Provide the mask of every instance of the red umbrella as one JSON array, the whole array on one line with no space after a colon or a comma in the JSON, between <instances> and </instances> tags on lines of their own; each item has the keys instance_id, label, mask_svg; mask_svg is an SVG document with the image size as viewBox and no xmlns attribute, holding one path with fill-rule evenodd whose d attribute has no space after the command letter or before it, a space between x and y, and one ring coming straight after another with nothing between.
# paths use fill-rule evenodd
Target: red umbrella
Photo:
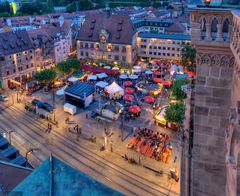
<instances>
[{"instance_id":1,"label":"red umbrella","mask_svg":"<svg viewBox=\"0 0 240 196\"><path fill-rule=\"evenodd\" d=\"M152 96L145 96L144 99L145 102L149 103L153 103L155 100L156 99Z\"/></svg>"},{"instance_id":2,"label":"red umbrella","mask_svg":"<svg viewBox=\"0 0 240 196\"><path fill-rule=\"evenodd\" d=\"M125 81L124 84L124 86L132 86L133 85L132 81Z\"/></svg>"},{"instance_id":3,"label":"red umbrella","mask_svg":"<svg viewBox=\"0 0 240 196\"><path fill-rule=\"evenodd\" d=\"M126 94L130 94L134 93L135 90L132 88L127 87L126 89L125 87L125 92Z\"/></svg>"},{"instance_id":4,"label":"red umbrella","mask_svg":"<svg viewBox=\"0 0 240 196\"><path fill-rule=\"evenodd\" d=\"M164 72L156 71L153 73L156 75L164 75Z\"/></svg>"},{"instance_id":5,"label":"red umbrella","mask_svg":"<svg viewBox=\"0 0 240 196\"><path fill-rule=\"evenodd\" d=\"M170 81L162 81L162 84L165 86L171 86L172 84L172 82Z\"/></svg>"},{"instance_id":6,"label":"red umbrella","mask_svg":"<svg viewBox=\"0 0 240 196\"><path fill-rule=\"evenodd\" d=\"M196 75L196 73L192 71L188 71L187 73L189 77L194 78Z\"/></svg>"},{"instance_id":7,"label":"red umbrella","mask_svg":"<svg viewBox=\"0 0 240 196\"><path fill-rule=\"evenodd\" d=\"M162 81L162 79L160 78L154 78L153 81L157 83L161 83Z\"/></svg>"},{"instance_id":8,"label":"red umbrella","mask_svg":"<svg viewBox=\"0 0 240 196\"><path fill-rule=\"evenodd\" d=\"M131 106L128 108L129 113L130 112L133 113L137 113L141 112L141 108L139 106L135 105Z\"/></svg>"},{"instance_id":9,"label":"red umbrella","mask_svg":"<svg viewBox=\"0 0 240 196\"><path fill-rule=\"evenodd\" d=\"M131 101L134 100L134 96L130 94L126 94L125 96L124 94L123 100L127 101Z\"/></svg>"}]
</instances>

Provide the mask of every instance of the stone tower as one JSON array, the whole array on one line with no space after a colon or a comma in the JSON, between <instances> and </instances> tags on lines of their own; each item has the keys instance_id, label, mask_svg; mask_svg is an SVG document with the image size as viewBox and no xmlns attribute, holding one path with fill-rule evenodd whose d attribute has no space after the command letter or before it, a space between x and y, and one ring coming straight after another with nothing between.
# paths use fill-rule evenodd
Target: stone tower
<instances>
[{"instance_id":1,"label":"stone tower","mask_svg":"<svg viewBox=\"0 0 240 196\"><path fill-rule=\"evenodd\" d=\"M192 196L204 196L208 195L215 196L234 196L240 193L237 187L240 187L240 171L238 167L238 156L240 128L238 130L238 117L237 103L240 99L240 57L239 26L239 13L224 5L224 7L216 7L212 6L208 7L202 6L198 6L190 7L191 32L192 42L195 46L197 51L197 56L196 60L197 66L197 76L195 88L193 111L193 124L192 141L188 144L193 146L189 148L188 156L183 163L182 170L181 195Z\"/></svg>"}]
</instances>

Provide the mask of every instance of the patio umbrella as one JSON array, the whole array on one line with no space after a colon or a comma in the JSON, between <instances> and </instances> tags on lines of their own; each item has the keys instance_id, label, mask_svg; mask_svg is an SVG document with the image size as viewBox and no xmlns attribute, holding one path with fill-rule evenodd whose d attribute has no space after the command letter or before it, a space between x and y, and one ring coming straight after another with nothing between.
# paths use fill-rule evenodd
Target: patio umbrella
<instances>
[{"instance_id":1,"label":"patio umbrella","mask_svg":"<svg viewBox=\"0 0 240 196\"><path fill-rule=\"evenodd\" d=\"M111 67L109 66L104 66L105 69L111 69Z\"/></svg>"},{"instance_id":2,"label":"patio umbrella","mask_svg":"<svg viewBox=\"0 0 240 196\"><path fill-rule=\"evenodd\" d=\"M117 67L113 67L112 70L118 70L121 69Z\"/></svg>"},{"instance_id":3,"label":"patio umbrella","mask_svg":"<svg viewBox=\"0 0 240 196\"><path fill-rule=\"evenodd\" d=\"M126 101L130 101L134 100L134 96L130 94L126 94L125 96L124 94L123 100Z\"/></svg>"},{"instance_id":4,"label":"patio umbrella","mask_svg":"<svg viewBox=\"0 0 240 196\"><path fill-rule=\"evenodd\" d=\"M133 84L133 82L131 81L125 81L124 84L124 86L132 86Z\"/></svg>"},{"instance_id":5,"label":"patio umbrella","mask_svg":"<svg viewBox=\"0 0 240 196\"><path fill-rule=\"evenodd\" d=\"M156 71L153 73L156 75L164 75L164 72Z\"/></svg>"},{"instance_id":6,"label":"patio umbrella","mask_svg":"<svg viewBox=\"0 0 240 196\"><path fill-rule=\"evenodd\" d=\"M89 75L87 79L88 80L97 80L97 76L95 75Z\"/></svg>"},{"instance_id":7,"label":"patio umbrella","mask_svg":"<svg viewBox=\"0 0 240 196\"><path fill-rule=\"evenodd\" d=\"M187 73L189 77L194 78L196 75L196 73L192 71L188 71Z\"/></svg>"},{"instance_id":8,"label":"patio umbrella","mask_svg":"<svg viewBox=\"0 0 240 196\"><path fill-rule=\"evenodd\" d=\"M118 78L123 79L127 79L129 77L126 75L120 75L120 77Z\"/></svg>"},{"instance_id":9,"label":"patio umbrella","mask_svg":"<svg viewBox=\"0 0 240 196\"><path fill-rule=\"evenodd\" d=\"M137 113L141 112L141 108L140 107L136 105L133 105L129 107L128 110L129 112L137 114L135 113Z\"/></svg>"},{"instance_id":10,"label":"patio umbrella","mask_svg":"<svg viewBox=\"0 0 240 196\"><path fill-rule=\"evenodd\" d=\"M127 87L126 89L125 87L125 92L126 94L130 94L134 93L135 90L132 88Z\"/></svg>"},{"instance_id":11,"label":"patio umbrella","mask_svg":"<svg viewBox=\"0 0 240 196\"><path fill-rule=\"evenodd\" d=\"M71 82L75 82L79 79L75 77L71 77L67 79L69 80L67 81Z\"/></svg>"},{"instance_id":12,"label":"patio umbrella","mask_svg":"<svg viewBox=\"0 0 240 196\"><path fill-rule=\"evenodd\" d=\"M107 74L103 72L103 73L96 74L99 79L100 77L100 79L108 77L108 75Z\"/></svg>"},{"instance_id":13,"label":"patio umbrella","mask_svg":"<svg viewBox=\"0 0 240 196\"><path fill-rule=\"evenodd\" d=\"M59 96L66 94L65 93L64 89L59 89L61 90L56 91L56 95L60 95Z\"/></svg>"},{"instance_id":14,"label":"patio umbrella","mask_svg":"<svg viewBox=\"0 0 240 196\"><path fill-rule=\"evenodd\" d=\"M162 81L162 79L160 78L154 78L153 81L157 83L161 83Z\"/></svg>"},{"instance_id":15,"label":"patio umbrella","mask_svg":"<svg viewBox=\"0 0 240 196\"><path fill-rule=\"evenodd\" d=\"M155 98L152 96L145 96L144 99L144 101L148 103L152 103L155 102Z\"/></svg>"},{"instance_id":16,"label":"patio umbrella","mask_svg":"<svg viewBox=\"0 0 240 196\"><path fill-rule=\"evenodd\" d=\"M132 74L128 77L133 80L134 80L138 78L138 76L134 74Z\"/></svg>"},{"instance_id":17,"label":"patio umbrella","mask_svg":"<svg viewBox=\"0 0 240 196\"><path fill-rule=\"evenodd\" d=\"M172 82L168 80L166 81L162 81L162 84L165 86L171 86L172 84Z\"/></svg>"},{"instance_id":18,"label":"patio umbrella","mask_svg":"<svg viewBox=\"0 0 240 196\"><path fill-rule=\"evenodd\" d=\"M154 73L150 70L146 70L145 73L146 74L150 75L150 74Z\"/></svg>"}]
</instances>

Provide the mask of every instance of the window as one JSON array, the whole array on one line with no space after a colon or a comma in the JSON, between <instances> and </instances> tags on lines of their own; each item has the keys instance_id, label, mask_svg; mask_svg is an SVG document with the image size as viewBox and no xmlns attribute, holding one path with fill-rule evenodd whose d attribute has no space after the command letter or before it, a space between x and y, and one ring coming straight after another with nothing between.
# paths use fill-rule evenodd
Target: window
<instances>
[{"instance_id":1,"label":"window","mask_svg":"<svg viewBox=\"0 0 240 196\"><path fill-rule=\"evenodd\" d=\"M80 54L82 57L84 54L82 50Z\"/></svg>"},{"instance_id":2,"label":"window","mask_svg":"<svg viewBox=\"0 0 240 196\"><path fill-rule=\"evenodd\" d=\"M176 55L173 53L172 56L173 57Z\"/></svg>"},{"instance_id":3,"label":"window","mask_svg":"<svg viewBox=\"0 0 240 196\"><path fill-rule=\"evenodd\" d=\"M30 53L32 53L32 50L30 50Z\"/></svg>"},{"instance_id":4,"label":"window","mask_svg":"<svg viewBox=\"0 0 240 196\"><path fill-rule=\"evenodd\" d=\"M152 52L149 52L150 55L152 55Z\"/></svg>"},{"instance_id":5,"label":"window","mask_svg":"<svg viewBox=\"0 0 240 196\"><path fill-rule=\"evenodd\" d=\"M159 57L161 54L162 53L158 53Z\"/></svg>"},{"instance_id":6,"label":"window","mask_svg":"<svg viewBox=\"0 0 240 196\"><path fill-rule=\"evenodd\" d=\"M177 48L177 51L180 51L180 48Z\"/></svg>"},{"instance_id":7,"label":"window","mask_svg":"<svg viewBox=\"0 0 240 196\"><path fill-rule=\"evenodd\" d=\"M115 51L119 51L119 46L115 46Z\"/></svg>"},{"instance_id":8,"label":"window","mask_svg":"<svg viewBox=\"0 0 240 196\"><path fill-rule=\"evenodd\" d=\"M9 58L10 59L13 57L10 55Z\"/></svg>"},{"instance_id":9,"label":"window","mask_svg":"<svg viewBox=\"0 0 240 196\"><path fill-rule=\"evenodd\" d=\"M175 48L172 48L173 51L175 51Z\"/></svg>"},{"instance_id":10,"label":"window","mask_svg":"<svg viewBox=\"0 0 240 196\"><path fill-rule=\"evenodd\" d=\"M35 64L31 63L31 67L34 67L34 65Z\"/></svg>"},{"instance_id":11,"label":"window","mask_svg":"<svg viewBox=\"0 0 240 196\"><path fill-rule=\"evenodd\" d=\"M172 44L175 44L175 41L173 41Z\"/></svg>"},{"instance_id":12,"label":"window","mask_svg":"<svg viewBox=\"0 0 240 196\"><path fill-rule=\"evenodd\" d=\"M167 56L170 56L169 52L168 54L167 52Z\"/></svg>"},{"instance_id":13,"label":"window","mask_svg":"<svg viewBox=\"0 0 240 196\"><path fill-rule=\"evenodd\" d=\"M85 47L88 48L88 43L85 43Z\"/></svg>"},{"instance_id":14,"label":"window","mask_svg":"<svg viewBox=\"0 0 240 196\"><path fill-rule=\"evenodd\" d=\"M166 48L169 50L170 50L170 47Z\"/></svg>"},{"instance_id":15,"label":"window","mask_svg":"<svg viewBox=\"0 0 240 196\"><path fill-rule=\"evenodd\" d=\"M126 62L126 57L124 56L122 56L122 61L125 62Z\"/></svg>"},{"instance_id":16,"label":"window","mask_svg":"<svg viewBox=\"0 0 240 196\"><path fill-rule=\"evenodd\" d=\"M12 61L12 64L15 64L15 61Z\"/></svg>"},{"instance_id":17,"label":"window","mask_svg":"<svg viewBox=\"0 0 240 196\"><path fill-rule=\"evenodd\" d=\"M163 53L163 56L165 56L165 53Z\"/></svg>"},{"instance_id":18,"label":"window","mask_svg":"<svg viewBox=\"0 0 240 196\"><path fill-rule=\"evenodd\" d=\"M166 47L163 47L163 50L166 50Z\"/></svg>"},{"instance_id":19,"label":"window","mask_svg":"<svg viewBox=\"0 0 240 196\"><path fill-rule=\"evenodd\" d=\"M31 59L34 57L30 56L30 60Z\"/></svg>"},{"instance_id":20,"label":"window","mask_svg":"<svg viewBox=\"0 0 240 196\"><path fill-rule=\"evenodd\" d=\"M13 69L13 73L16 73L16 69Z\"/></svg>"},{"instance_id":21,"label":"window","mask_svg":"<svg viewBox=\"0 0 240 196\"><path fill-rule=\"evenodd\" d=\"M26 60L28 60L28 57L26 57Z\"/></svg>"},{"instance_id":22,"label":"window","mask_svg":"<svg viewBox=\"0 0 240 196\"><path fill-rule=\"evenodd\" d=\"M94 48L94 44L92 42L90 47L93 48Z\"/></svg>"},{"instance_id":23,"label":"window","mask_svg":"<svg viewBox=\"0 0 240 196\"><path fill-rule=\"evenodd\" d=\"M111 59L112 58L111 55L108 55L108 59Z\"/></svg>"},{"instance_id":24,"label":"window","mask_svg":"<svg viewBox=\"0 0 240 196\"><path fill-rule=\"evenodd\" d=\"M152 46L149 46L149 49L152 49Z\"/></svg>"},{"instance_id":25,"label":"window","mask_svg":"<svg viewBox=\"0 0 240 196\"><path fill-rule=\"evenodd\" d=\"M80 47L83 47L83 42L80 42Z\"/></svg>"},{"instance_id":26,"label":"window","mask_svg":"<svg viewBox=\"0 0 240 196\"><path fill-rule=\"evenodd\" d=\"M115 55L114 58L114 60L118 61L119 60L119 56L117 55Z\"/></svg>"},{"instance_id":27,"label":"window","mask_svg":"<svg viewBox=\"0 0 240 196\"><path fill-rule=\"evenodd\" d=\"M29 67L27 64L26 66L27 70Z\"/></svg>"},{"instance_id":28,"label":"window","mask_svg":"<svg viewBox=\"0 0 240 196\"><path fill-rule=\"evenodd\" d=\"M154 49L157 49L157 46L154 46Z\"/></svg>"},{"instance_id":29,"label":"window","mask_svg":"<svg viewBox=\"0 0 240 196\"><path fill-rule=\"evenodd\" d=\"M85 52L86 57L88 57L89 56L88 52Z\"/></svg>"},{"instance_id":30,"label":"window","mask_svg":"<svg viewBox=\"0 0 240 196\"><path fill-rule=\"evenodd\" d=\"M10 74L8 70L7 73L8 76Z\"/></svg>"},{"instance_id":31,"label":"window","mask_svg":"<svg viewBox=\"0 0 240 196\"><path fill-rule=\"evenodd\" d=\"M161 49L161 46L159 46L158 49Z\"/></svg>"},{"instance_id":32,"label":"window","mask_svg":"<svg viewBox=\"0 0 240 196\"><path fill-rule=\"evenodd\" d=\"M124 45L122 48L122 52L126 52L126 47Z\"/></svg>"},{"instance_id":33,"label":"window","mask_svg":"<svg viewBox=\"0 0 240 196\"><path fill-rule=\"evenodd\" d=\"M157 55L157 53L155 52L152 54Z\"/></svg>"}]
</instances>

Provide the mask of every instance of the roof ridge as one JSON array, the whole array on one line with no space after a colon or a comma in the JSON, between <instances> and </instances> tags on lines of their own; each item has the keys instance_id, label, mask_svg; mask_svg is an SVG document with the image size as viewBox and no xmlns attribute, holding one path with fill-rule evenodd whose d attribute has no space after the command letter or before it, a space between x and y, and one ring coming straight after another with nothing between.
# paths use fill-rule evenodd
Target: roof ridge
<instances>
[{"instance_id":1,"label":"roof ridge","mask_svg":"<svg viewBox=\"0 0 240 196\"><path fill-rule=\"evenodd\" d=\"M13 167L21 169L30 170L28 171L33 171L35 170L27 167L20 166L12 163L10 163L5 161L1 161L0 159L0 164L1 164Z\"/></svg>"}]
</instances>

